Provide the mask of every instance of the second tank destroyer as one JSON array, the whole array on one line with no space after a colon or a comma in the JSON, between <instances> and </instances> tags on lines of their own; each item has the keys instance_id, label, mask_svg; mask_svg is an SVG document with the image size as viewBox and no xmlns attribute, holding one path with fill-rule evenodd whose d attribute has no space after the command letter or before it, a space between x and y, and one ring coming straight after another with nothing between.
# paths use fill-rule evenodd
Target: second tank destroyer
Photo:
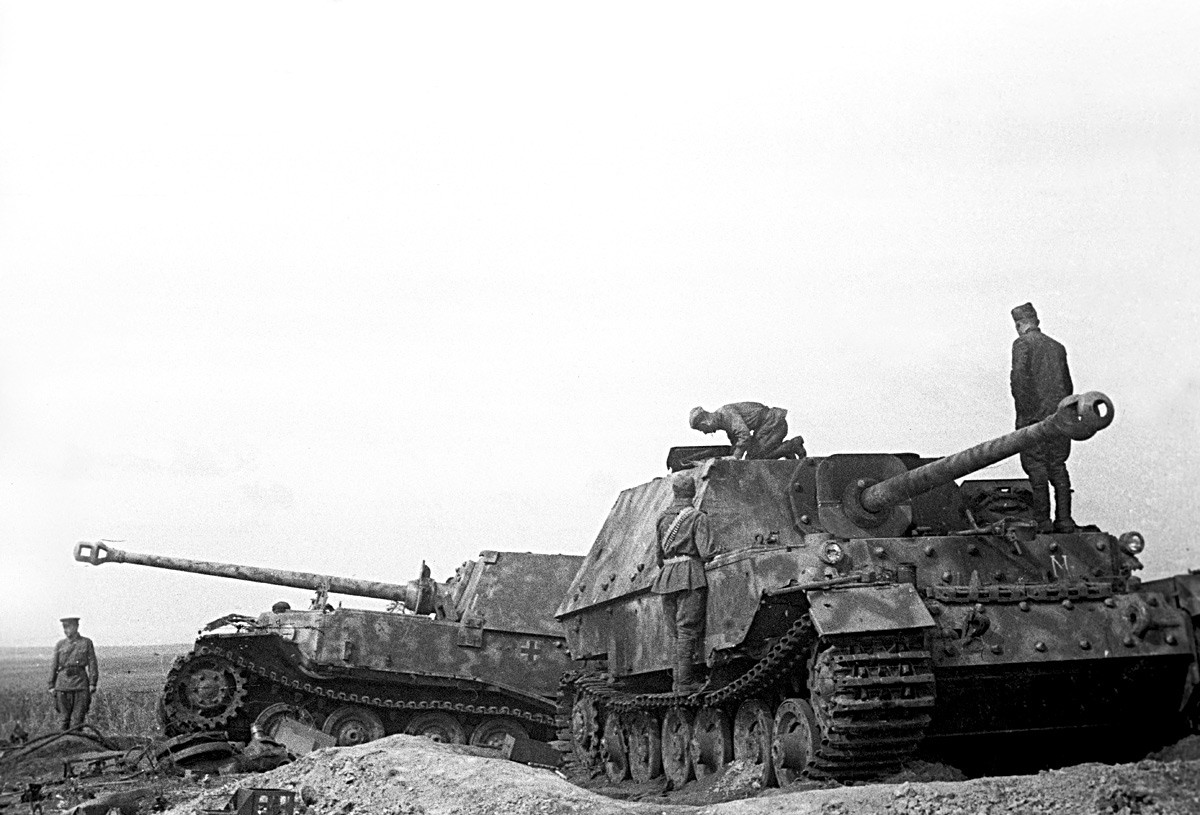
<instances>
[{"instance_id":1,"label":"second tank destroyer","mask_svg":"<svg viewBox=\"0 0 1200 815\"><path fill-rule=\"evenodd\" d=\"M582 560L577 556L485 551L445 582L435 582L424 567L418 580L399 584L128 552L98 542L77 544L74 559L90 564L127 563L313 590L317 594L310 610L293 610L283 602L257 617L232 614L207 624L189 654L176 659L165 683L160 708L167 734L221 729L244 741L256 722L270 734L284 716L321 729L346 746L397 733L425 735L441 741L497 747L509 736L553 739L555 698L561 673L569 666L561 630L552 613ZM333 607L326 602L330 593L391 600L393 612Z\"/></svg>"}]
</instances>

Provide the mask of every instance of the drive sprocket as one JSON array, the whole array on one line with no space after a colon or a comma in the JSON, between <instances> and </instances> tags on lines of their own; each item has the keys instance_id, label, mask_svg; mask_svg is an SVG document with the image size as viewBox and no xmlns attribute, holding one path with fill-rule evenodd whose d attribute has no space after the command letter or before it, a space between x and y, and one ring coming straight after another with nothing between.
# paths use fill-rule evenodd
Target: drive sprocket
<instances>
[{"instance_id":1,"label":"drive sprocket","mask_svg":"<svg viewBox=\"0 0 1200 815\"><path fill-rule=\"evenodd\" d=\"M241 712L247 692L247 676L244 670L224 656L208 653L204 647L177 659L169 672L164 688L162 709L164 729L170 734L223 728Z\"/></svg>"}]
</instances>

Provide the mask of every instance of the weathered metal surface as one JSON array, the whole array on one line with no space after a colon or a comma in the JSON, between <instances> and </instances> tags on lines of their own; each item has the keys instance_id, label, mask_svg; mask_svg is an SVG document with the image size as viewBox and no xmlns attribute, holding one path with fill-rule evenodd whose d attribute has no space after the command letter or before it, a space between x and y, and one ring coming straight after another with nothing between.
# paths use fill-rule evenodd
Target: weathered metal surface
<instances>
[{"instance_id":1,"label":"weathered metal surface","mask_svg":"<svg viewBox=\"0 0 1200 815\"><path fill-rule=\"evenodd\" d=\"M350 595L398 601L416 611L420 588L417 581L404 584L398 584L293 571L205 561L129 552L111 547L104 543L81 542L76 545L74 556L76 561L97 565L108 563L126 563L246 581Z\"/></svg>"},{"instance_id":2,"label":"weathered metal surface","mask_svg":"<svg viewBox=\"0 0 1200 815\"><path fill-rule=\"evenodd\" d=\"M496 552L486 553L474 562L470 584L462 594L456 597L455 604L462 614L480 616L485 628L491 631L537 634L556 637L561 636L561 629L554 619L555 608L563 596L563 587L568 586L579 569L584 558L570 555Z\"/></svg>"},{"instance_id":3,"label":"weathered metal surface","mask_svg":"<svg viewBox=\"0 0 1200 815\"><path fill-rule=\"evenodd\" d=\"M819 462L817 473L817 493L821 527L832 534L843 537L895 537L903 534L913 520L909 505L888 506L870 517L857 507L861 486L884 479L898 478L910 472L898 457L884 454L843 454L827 457Z\"/></svg>"},{"instance_id":4,"label":"weathered metal surface","mask_svg":"<svg viewBox=\"0 0 1200 815\"><path fill-rule=\"evenodd\" d=\"M906 629L929 628L934 627L934 620L913 586L903 584L837 590L817 591L809 593L810 613L818 634L825 635Z\"/></svg>"},{"instance_id":5,"label":"weathered metal surface","mask_svg":"<svg viewBox=\"0 0 1200 815\"><path fill-rule=\"evenodd\" d=\"M554 695L561 674L569 665L562 637L475 627L480 644L463 643L459 636L463 624L417 616L341 608L331 613L289 612L280 615L268 614L261 617L265 631L277 626L294 631L292 638L306 661L313 666L335 666L432 677L448 677L501 684L541 696Z\"/></svg>"},{"instance_id":6,"label":"weathered metal surface","mask_svg":"<svg viewBox=\"0 0 1200 815\"><path fill-rule=\"evenodd\" d=\"M178 660L168 677L163 699L168 732L223 726L245 739L251 723L283 700L316 722L350 714L373 718L381 732L403 731L411 711L447 710L470 726L485 719L521 721L546 738L560 676L570 666L561 629L552 617L555 606L583 560L576 556L487 551L458 569L456 576L439 585L426 572L408 584L393 584L121 552L103 545L79 544L75 558L89 563L124 562L314 589L319 599L311 611L273 611L254 618L230 614L214 623L236 626L234 634L209 625L192 654ZM420 613L387 612L327 607L323 599L330 590L391 599Z\"/></svg>"},{"instance_id":7,"label":"weathered metal surface","mask_svg":"<svg viewBox=\"0 0 1200 815\"><path fill-rule=\"evenodd\" d=\"M800 515L815 521L815 491L808 489L814 509L795 513L790 496L797 493L791 486L804 462L760 460L736 462L716 459L693 471L698 484L697 505L708 514L713 550L718 554L753 548L768 549L782 545L801 545L804 530L818 530L815 524L798 524ZM656 573L656 521L673 500L670 479L660 478L622 492L556 613L560 619L582 609L648 591Z\"/></svg>"},{"instance_id":8,"label":"weathered metal surface","mask_svg":"<svg viewBox=\"0 0 1200 815\"><path fill-rule=\"evenodd\" d=\"M1168 608L1158 595L1147 593L1113 595L1102 600L989 604L934 604L937 613L932 649L936 667L978 667L1020 664L1032 667L1051 663L1132 660L1175 656L1187 659L1193 646L1189 639L1190 626L1187 618Z\"/></svg>"},{"instance_id":9,"label":"weathered metal surface","mask_svg":"<svg viewBox=\"0 0 1200 815\"><path fill-rule=\"evenodd\" d=\"M1114 409L1110 400L1100 392L1068 396L1061 401L1055 414L1041 421L898 475L862 489L861 506L870 514L898 504L937 485L952 481L1054 438L1063 437L1084 441L1110 424L1114 417Z\"/></svg>"},{"instance_id":10,"label":"weathered metal surface","mask_svg":"<svg viewBox=\"0 0 1200 815\"><path fill-rule=\"evenodd\" d=\"M1164 595L1171 604L1183 609L1194 618L1200 618L1200 570L1194 570L1188 574L1173 576L1143 583L1145 590L1158 592Z\"/></svg>"},{"instance_id":11,"label":"weathered metal surface","mask_svg":"<svg viewBox=\"0 0 1200 815\"><path fill-rule=\"evenodd\" d=\"M337 740L317 728L305 724L293 718L284 716L280 721L273 735L274 740L280 743L296 756L304 755L315 750L335 746Z\"/></svg>"},{"instance_id":12,"label":"weathered metal surface","mask_svg":"<svg viewBox=\"0 0 1200 815\"><path fill-rule=\"evenodd\" d=\"M633 592L648 589L656 567L656 520L672 501L672 490L669 479L659 478L622 492L567 591L556 613L560 617L581 608L599 605Z\"/></svg>"},{"instance_id":13,"label":"weathered metal surface","mask_svg":"<svg viewBox=\"0 0 1200 815\"><path fill-rule=\"evenodd\" d=\"M695 451L682 451L668 460L698 480L697 506L708 514L714 554L705 565L708 593L703 659L721 684L684 704L669 695L669 652L660 600L648 591L654 575L655 520L672 499L668 480L661 478L622 493L557 613L575 659L603 660L616 685L580 685L580 690L622 710L725 705L744 699L799 696L826 710L846 699L891 699L889 688L907 683L920 687L904 700L933 708L939 734L1127 724L1140 694L1156 694L1148 707L1165 727L1200 685L1193 617L1200 618L1200 574L1138 585L1138 535L1115 537L1089 526L1072 533L1039 534L1031 520L1026 480L957 484L953 480L1057 434L1083 439L1112 422L1113 409L1106 397L1093 393L1064 400L1054 418L941 459L923 459L913 454L843 454L799 461L713 460L685 468ZM849 676L866 695L818 697L824 682ZM854 673L812 673L821 657L857 666ZM907 727L916 740L924 724L880 718L881 725ZM974 679L988 688L988 700L971 700ZM894 672L889 666L902 662L915 673ZM876 754L869 739L861 745L864 757Z\"/></svg>"}]
</instances>

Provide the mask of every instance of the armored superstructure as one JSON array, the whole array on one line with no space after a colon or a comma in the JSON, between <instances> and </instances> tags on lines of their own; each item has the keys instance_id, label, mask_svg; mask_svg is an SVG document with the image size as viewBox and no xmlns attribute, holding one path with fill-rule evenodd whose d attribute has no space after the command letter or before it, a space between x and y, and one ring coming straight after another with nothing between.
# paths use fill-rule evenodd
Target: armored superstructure
<instances>
[{"instance_id":1,"label":"armored superstructure","mask_svg":"<svg viewBox=\"0 0 1200 815\"><path fill-rule=\"evenodd\" d=\"M205 626L190 653L177 659L167 678L160 708L168 735L197 730L223 730L244 741L255 722L271 733L284 716L323 730L345 746L400 732L428 736L441 741L499 746L507 735L552 739L556 693L560 677L569 664L560 627L553 618L554 606L583 560L575 556L485 551L445 582L435 582L424 567L418 580L397 584L127 552L99 543L79 543L74 558L90 564L127 563L313 590L316 594L311 610L292 610L282 603L258 617L230 614ZM329 593L391 600L393 611L335 608L327 603Z\"/></svg>"},{"instance_id":2,"label":"armored superstructure","mask_svg":"<svg viewBox=\"0 0 1200 815\"><path fill-rule=\"evenodd\" d=\"M1040 533L1030 514L1028 484L1019 480L955 483L957 479L1058 435L1083 440L1112 423L1113 405L1095 392L1064 399L1053 417L939 460L891 454L843 454L800 460L728 460L718 448L672 450L669 466L692 473L698 486L696 506L708 513L714 554L707 564L707 630L696 659L708 668L708 684L694 695L671 694L670 653L659 597L649 591L655 571L656 519L671 500L670 478L661 478L622 492L557 613L578 668L565 679L560 700L560 735L569 741L577 762L604 768L614 780L667 774L675 784L715 772L733 757L755 764L763 782L878 777L898 768L925 740L1005 733L1165 731L1183 724L1196 680L1193 582L1141 587L1134 573L1144 541L1134 531L1117 537L1090 526L1068 533Z\"/></svg>"}]
</instances>

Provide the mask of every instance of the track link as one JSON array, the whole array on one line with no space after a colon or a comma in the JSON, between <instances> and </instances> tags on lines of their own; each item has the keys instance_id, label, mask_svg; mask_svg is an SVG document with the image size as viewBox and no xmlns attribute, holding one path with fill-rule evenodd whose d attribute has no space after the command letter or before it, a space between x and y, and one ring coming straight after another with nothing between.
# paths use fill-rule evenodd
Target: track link
<instances>
[{"instance_id":1,"label":"track link","mask_svg":"<svg viewBox=\"0 0 1200 815\"><path fill-rule=\"evenodd\" d=\"M868 777L898 769L917 747L929 722L935 699L932 658L917 636L883 637L870 635L832 638L819 644L809 668L810 700L823 736L806 772L810 777L846 779Z\"/></svg>"},{"instance_id":2,"label":"track link","mask_svg":"<svg viewBox=\"0 0 1200 815\"><path fill-rule=\"evenodd\" d=\"M803 773L810 778L846 780L875 777L897 769L915 750L930 722L935 698L931 656L920 633L843 635L818 639L807 614L796 620L788 631L773 644L768 653L734 681L718 689L690 694L665 693L635 694L616 690L605 673L566 674L561 684L558 711L559 738L566 749L579 735L572 732L571 712L581 694L595 701L598 710L635 711L662 711L673 708L729 707L754 696L778 694L780 680L801 668L801 660L812 653L807 669L810 699L823 737ZM595 761L576 761L594 772Z\"/></svg>"}]
</instances>

